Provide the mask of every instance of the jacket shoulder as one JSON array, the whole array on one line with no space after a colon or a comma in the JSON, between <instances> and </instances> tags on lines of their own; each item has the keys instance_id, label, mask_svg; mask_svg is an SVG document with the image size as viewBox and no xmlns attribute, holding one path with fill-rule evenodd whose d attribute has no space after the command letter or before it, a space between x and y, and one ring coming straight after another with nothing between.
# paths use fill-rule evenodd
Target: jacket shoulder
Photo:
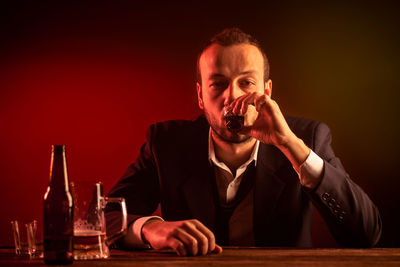
<instances>
[{"instance_id":1,"label":"jacket shoulder","mask_svg":"<svg viewBox=\"0 0 400 267\"><path fill-rule=\"evenodd\" d=\"M176 134L180 135L194 131L198 132L200 130L208 129L208 125L207 121L204 116L199 116L192 120L171 120L160 122L158 122L150 126L152 130L157 132L157 134L161 133L170 135L174 135Z\"/></svg>"},{"instance_id":2,"label":"jacket shoulder","mask_svg":"<svg viewBox=\"0 0 400 267\"><path fill-rule=\"evenodd\" d=\"M198 141L201 139L208 138L209 125L204 115L202 115L192 120L170 120L156 123L151 125L148 130L146 136L147 141L151 141L153 144L161 144L164 146L187 145L191 145L191 143Z\"/></svg>"},{"instance_id":3,"label":"jacket shoulder","mask_svg":"<svg viewBox=\"0 0 400 267\"><path fill-rule=\"evenodd\" d=\"M323 135L330 135L330 130L327 125L321 122L314 120L306 118L289 116L284 116L289 126L296 136L303 140L309 147L313 148L315 139Z\"/></svg>"}]
</instances>

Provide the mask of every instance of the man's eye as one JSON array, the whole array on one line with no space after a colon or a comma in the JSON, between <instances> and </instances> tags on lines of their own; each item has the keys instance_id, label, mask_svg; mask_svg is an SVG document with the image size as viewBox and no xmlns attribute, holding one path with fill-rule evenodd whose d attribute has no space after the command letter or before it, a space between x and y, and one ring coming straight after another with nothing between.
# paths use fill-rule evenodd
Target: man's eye
<instances>
[{"instance_id":1,"label":"man's eye","mask_svg":"<svg viewBox=\"0 0 400 267\"><path fill-rule=\"evenodd\" d=\"M223 89L227 87L227 83L225 82L214 82L209 86L212 87L216 89Z\"/></svg>"},{"instance_id":2,"label":"man's eye","mask_svg":"<svg viewBox=\"0 0 400 267\"><path fill-rule=\"evenodd\" d=\"M240 84L243 86L247 86L245 87L251 86L256 84L252 81L250 80L244 80L243 82L242 80Z\"/></svg>"}]
</instances>

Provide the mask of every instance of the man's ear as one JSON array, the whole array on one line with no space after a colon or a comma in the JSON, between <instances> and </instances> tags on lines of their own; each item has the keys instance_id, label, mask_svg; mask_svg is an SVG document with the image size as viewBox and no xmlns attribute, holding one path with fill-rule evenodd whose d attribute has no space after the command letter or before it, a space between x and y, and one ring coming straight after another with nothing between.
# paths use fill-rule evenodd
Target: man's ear
<instances>
[{"instance_id":1,"label":"man's ear","mask_svg":"<svg viewBox=\"0 0 400 267\"><path fill-rule=\"evenodd\" d=\"M198 101L199 108L202 110L204 109L204 105L202 97L202 88L200 84L199 83L198 81L196 84L197 91Z\"/></svg>"},{"instance_id":2,"label":"man's ear","mask_svg":"<svg viewBox=\"0 0 400 267\"><path fill-rule=\"evenodd\" d=\"M272 81L270 78L269 80L265 82L264 89L264 93L268 95L270 98L272 94Z\"/></svg>"}]
</instances>

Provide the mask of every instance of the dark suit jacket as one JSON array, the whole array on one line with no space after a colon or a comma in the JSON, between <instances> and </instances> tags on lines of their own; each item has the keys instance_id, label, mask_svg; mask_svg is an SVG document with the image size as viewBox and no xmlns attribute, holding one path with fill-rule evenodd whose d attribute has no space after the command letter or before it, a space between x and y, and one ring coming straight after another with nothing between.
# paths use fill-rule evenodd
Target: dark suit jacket
<instances>
[{"instance_id":1,"label":"dark suit jacket","mask_svg":"<svg viewBox=\"0 0 400 267\"><path fill-rule=\"evenodd\" d=\"M321 123L303 118L285 117L292 131L309 147L324 160L324 169L321 183L313 191L308 191L300 185L298 176L288 159L274 146L261 143L259 148L254 190L254 239L257 246L282 246L311 247L312 202L324 218L333 236L342 247L366 247L373 246L378 242L381 232L381 222L378 210L361 188L354 183L344 169L340 161L335 155L330 145L331 137L328 127ZM126 199L130 223L142 216L152 215L160 202L163 219L168 220L198 219L210 229L215 231L216 210L213 191L215 184L214 172L208 158L208 140L209 126L203 115L193 121L169 121L152 125L147 132L147 141L142 147L139 156L109 193L110 197L122 197ZM107 224L109 229L116 228L119 223L112 208L107 211Z\"/></svg>"}]
</instances>

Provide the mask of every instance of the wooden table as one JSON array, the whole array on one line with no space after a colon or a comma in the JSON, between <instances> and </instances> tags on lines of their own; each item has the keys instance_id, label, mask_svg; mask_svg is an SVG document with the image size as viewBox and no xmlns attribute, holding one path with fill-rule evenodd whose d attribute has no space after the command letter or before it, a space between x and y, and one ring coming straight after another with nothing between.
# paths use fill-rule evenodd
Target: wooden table
<instances>
[{"instance_id":1,"label":"wooden table","mask_svg":"<svg viewBox=\"0 0 400 267\"><path fill-rule=\"evenodd\" d=\"M171 251L155 251L151 250L143 251L130 251L112 250L110 259L104 260L80 261L74 261L73 266L110 266L114 267L123 266L188 266L192 267L199 266L243 266L247 267L252 266L321 266L325 267L332 266L338 267L345 266L400 266L400 248L349 249L304 249L260 248L224 248L223 254L192 257L178 257ZM18 257L14 254L13 249L0 249L0 266L45 266L42 259L30 259Z\"/></svg>"}]
</instances>

